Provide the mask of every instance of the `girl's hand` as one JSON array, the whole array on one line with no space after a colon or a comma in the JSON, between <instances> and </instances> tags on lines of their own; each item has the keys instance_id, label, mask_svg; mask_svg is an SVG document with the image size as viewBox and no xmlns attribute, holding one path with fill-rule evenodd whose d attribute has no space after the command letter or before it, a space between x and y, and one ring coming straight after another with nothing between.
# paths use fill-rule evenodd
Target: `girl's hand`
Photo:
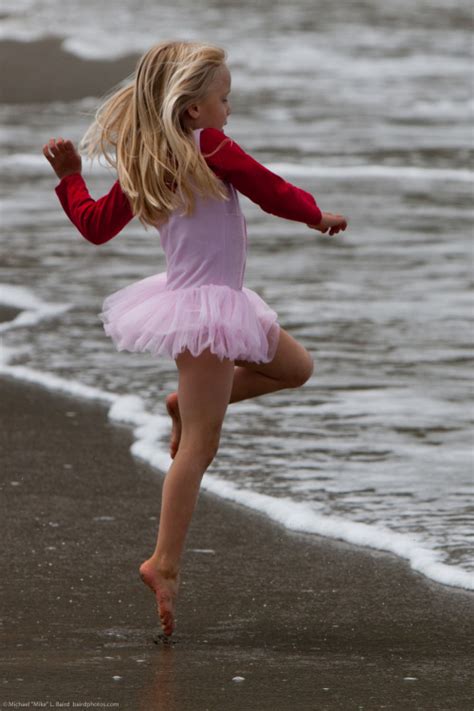
<instances>
[{"instance_id":1,"label":"girl's hand","mask_svg":"<svg viewBox=\"0 0 474 711\"><path fill-rule=\"evenodd\" d=\"M63 138L56 139L51 138L48 144L43 145L43 153L53 168L59 179L74 173L81 173L82 167L82 160L80 155L75 149L73 143L69 140L64 141Z\"/></svg>"},{"instance_id":2,"label":"girl's hand","mask_svg":"<svg viewBox=\"0 0 474 711\"><path fill-rule=\"evenodd\" d=\"M341 230L345 230L347 226L347 219L342 215L329 213L327 212L322 212L322 218L321 222L317 225L312 225L308 224L307 226L311 228L319 231L325 234L329 230L329 234L332 235L337 233Z\"/></svg>"}]
</instances>

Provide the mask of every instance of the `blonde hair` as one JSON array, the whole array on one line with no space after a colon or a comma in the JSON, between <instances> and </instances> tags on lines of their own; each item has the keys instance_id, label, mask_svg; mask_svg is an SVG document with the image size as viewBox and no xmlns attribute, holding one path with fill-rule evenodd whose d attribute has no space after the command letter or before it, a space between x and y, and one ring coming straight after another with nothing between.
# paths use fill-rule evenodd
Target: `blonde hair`
<instances>
[{"instance_id":1,"label":"blonde hair","mask_svg":"<svg viewBox=\"0 0 474 711\"><path fill-rule=\"evenodd\" d=\"M193 213L195 205L194 189L203 196L225 199L229 197L224 185L211 170L196 146L191 128L184 125L183 117L188 106L204 100L226 58L225 50L211 44L183 41L165 41L152 47L139 59L131 82L105 97L95 114L95 119L80 141L78 149L92 159L103 154L107 162L116 170L121 188L128 197L134 215L138 217L145 228L167 219L170 213L180 205L184 206L186 216ZM111 147L115 153L115 158L109 154Z\"/></svg>"}]
</instances>

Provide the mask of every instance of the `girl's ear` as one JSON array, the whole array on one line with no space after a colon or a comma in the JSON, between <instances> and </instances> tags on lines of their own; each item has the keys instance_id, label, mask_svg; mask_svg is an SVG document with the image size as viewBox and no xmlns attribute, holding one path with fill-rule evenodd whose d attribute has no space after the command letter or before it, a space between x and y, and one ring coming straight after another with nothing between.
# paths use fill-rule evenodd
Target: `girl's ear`
<instances>
[{"instance_id":1,"label":"girl's ear","mask_svg":"<svg viewBox=\"0 0 474 711\"><path fill-rule=\"evenodd\" d=\"M199 106L196 104L192 104L194 105L189 105L186 110L190 117L194 119L195 119L199 118L200 110L199 111Z\"/></svg>"}]
</instances>

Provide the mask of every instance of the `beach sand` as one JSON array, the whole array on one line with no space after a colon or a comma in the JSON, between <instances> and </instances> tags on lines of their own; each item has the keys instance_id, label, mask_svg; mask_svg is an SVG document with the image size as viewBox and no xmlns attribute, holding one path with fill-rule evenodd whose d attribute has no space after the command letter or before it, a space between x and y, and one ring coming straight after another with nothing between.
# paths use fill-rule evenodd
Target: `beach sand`
<instances>
[{"instance_id":1,"label":"beach sand","mask_svg":"<svg viewBox=\"0 0 474 711\"><path fill-rule=\"evenodd\" d=\"M160 508L161 474L130 456L131 429L108 422L103 406L50 392L42 387L1 378L2 452L1 530L3 539L1 701L27 700L116 702L121 710L209 711L351 709L472 709L473 594L439 585L416 573L394 556L315 536L291 533L260 515L201 491L182 562L182 579L173 645L165 645L160 639L153 593L139 580L138 565L153 552Z\"/></svg>"},{"instance_id":2,"label":"beach sand","mask_svg":"<svg viewBox=\"0 0 474 711\"><path fill-rule=\"evenodd\" d=\"M0 101L8 103L28 103L75 100L90 96L100 97L133 72L137 61L140 55L131 55L115 60L84 60L61 49L62 39L54 37L30 42L22 42L14 40L0 40L0 66L5 68L0 81Z\"/></svg>"}]
</instances>

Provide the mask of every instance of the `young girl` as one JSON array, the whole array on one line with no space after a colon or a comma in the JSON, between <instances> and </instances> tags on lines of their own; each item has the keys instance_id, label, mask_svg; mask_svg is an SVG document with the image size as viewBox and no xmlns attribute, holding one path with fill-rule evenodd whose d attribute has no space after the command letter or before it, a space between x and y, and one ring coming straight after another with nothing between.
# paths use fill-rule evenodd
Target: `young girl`
<instances>
[{"instance_id":1,"label":"young girl","mask_svg":"<svg viewBox=\"0 0 474 711\"><path fill-rule=\"evenodd\" d=\"M153 590L164 634L171 635L175 626L175 606L180 577L180 560L203 474L217 454L223 420L229 403L304 384L313 373L313 359L306 349L278 325L277 315L257 293L243 286L247 247L246 223L239 204L238 190L270 214L307 224L311 228L332 235L347 228L347 220L341 215L321 212L312 195L291 184L259 164L222 131L230 112L229 96L231 79L224 50L212 44L171 40L152 47L139 61L131 83L106 98L79 145L91 158L102 153L119 175L109 193L94 202L81 175L82 159L70 140L52 139L42 149L61 182L54 188L67 215L85 238L98 246L115 237L135 215L146 226L158 228L168 270L132 283L105 298L100 318L118 350L148 351L156 357L175 360L178 371L178 391L167 396L165 405L172 420L170 452L173 461L163 483L161 514L155 551L139 568L141 579ZM107 153L112 147L115 159Z\"/></svg>"}]
</instances>

